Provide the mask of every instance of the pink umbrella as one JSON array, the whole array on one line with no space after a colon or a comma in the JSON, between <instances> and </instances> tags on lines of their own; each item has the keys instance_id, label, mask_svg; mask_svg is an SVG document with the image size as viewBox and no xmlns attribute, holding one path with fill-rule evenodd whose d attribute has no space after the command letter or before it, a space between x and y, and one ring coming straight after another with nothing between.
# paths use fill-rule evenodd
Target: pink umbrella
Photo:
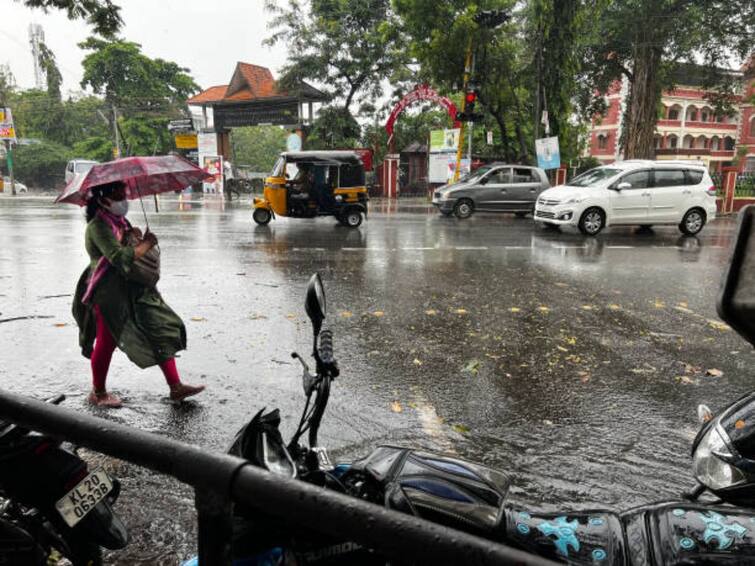
<instances>
[{"instance_id":1,"label":"pink umbrella","mask_svg":"<svg viewBox=\"0 0 755 566\"><path fill-rule=\"evenodd\" d=\"M128 187L127 198L136 199L145 196L184 189L196 183L213 177L189 161L179 156L167 155L168 156L129 157L95 165L85 174L75 177L55 200L56 203L66 203L84 206L89 198L91 188L116 181L124 181Z\"/></svg>"}]
</instances>

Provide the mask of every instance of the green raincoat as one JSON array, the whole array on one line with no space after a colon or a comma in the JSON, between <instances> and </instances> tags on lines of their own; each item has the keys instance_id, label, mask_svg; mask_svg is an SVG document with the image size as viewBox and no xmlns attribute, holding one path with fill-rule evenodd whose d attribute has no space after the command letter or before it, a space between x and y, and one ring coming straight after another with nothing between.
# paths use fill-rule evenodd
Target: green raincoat
<instances>
[{"instance_id":1,"label":"green raincoat","mask_svg":"<svg viewBox=\"0 0 755 566\"><path fill-rule=\"evenodd\" d=\"M157 290L143 286L125 278L134 261L134 247L122 246L105 220L97 216L86 226L85 245L91 261L79 279L73 301L73 315L79 327L79 342L84 356L90 359L96 335L96 327L93 306L98 305L106 323L118 346L132 362L141 368L157 365L174 357L177 352L186 348L186 329L180 317L165 303ZM83 304L81 300L86 291L89 278L102 255L106 257L110 264L109 268L95 288L88 305Z\"/></svg>"}]
</instances>

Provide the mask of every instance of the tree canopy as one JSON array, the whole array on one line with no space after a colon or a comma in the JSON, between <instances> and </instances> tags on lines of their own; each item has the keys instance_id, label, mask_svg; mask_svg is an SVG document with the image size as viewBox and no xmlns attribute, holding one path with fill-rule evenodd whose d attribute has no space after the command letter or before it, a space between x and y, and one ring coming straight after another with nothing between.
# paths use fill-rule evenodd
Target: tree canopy
<instances>
[{"instance_id":1,"label":"tree canopy","mask_svg":"<svg viewBox=\"0 0 755 566\"><path fill-rule=\"evenodd\" d=\"M69 19L83 19L93 26L95 32L104 36L110 36L116 33L121 27L123 23L120 14L120 8L110 0L16 0L31 8L40 8L46 11L52 9L65 11Z\"/></svg>"}]
</instances>

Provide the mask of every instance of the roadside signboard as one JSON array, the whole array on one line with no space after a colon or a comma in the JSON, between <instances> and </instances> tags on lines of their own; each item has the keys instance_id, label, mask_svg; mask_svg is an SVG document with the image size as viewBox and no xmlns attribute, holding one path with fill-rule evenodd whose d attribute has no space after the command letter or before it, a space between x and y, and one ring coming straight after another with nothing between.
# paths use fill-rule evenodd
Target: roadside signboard
<instances>
[{"instance_id":1,"label":"roadside signboard","mask_svg":"<svg viewBox=\"0 0 755 566\"><path fill-rule=\"evenodd\" d=\"M215 156L204 156L203 159L202 168L208 173L213 176L213 180L203 181L203 193L223 194L223 160L222 156L213 155Z\"/></svg>"},{"instance_id":2,"label":"roadside signboard","mask_svg":"<svg viewBox=\"0 0 755 566\"><path fill-rule=\"evenodd\" d=\"M545 170L559 168L561 163L558 137L540 138L536 140L536 152L538 163L538 167Z\"/></svg>"},{"instance_id":3,"label":"roadside signboard","mask_svg":"<svg viewBox=\"0 0 755 566\"><path fill-rule=\"evenodd\" d=\"M460 129L454 129L432 130L430 133L430 153L435 153L456 152L458 148L460 133Z\"/></svg>"},{"instance_id":4,"label":"roadside signboard","mask_svg":"<svg viewBox=\"0 0 755 566\"><path fill-rule=\"evenodd\" d=\"M445 184L451 182L453 178L456 165L456 155L451 153L434 153L429 155L428 174L428 182L434 184ZM469 159L462 159L460 170L461 177L470 172L470 164Z\"/></svg>"},{"instance_id":5,"label":"roadside signboard","mask_svg":"<svg viewBox=\"0 0 755 566\"><path fill-rule=\"evenodd\" d=\"M196 133L175 133L175 145L177 149L198 149L198 141Z\"/></svg>"},{"instance_id":6,"label":"roadside signboard","mask_svg":"<svg viewBox=\"0 0 755 566\"><path fill-rule=\"evenodd\" d=\"M296 133L291 133L287 138L286 143L287 151L292 152L300 151L302 147L302 140L300 136Z\"/></svg>"},{"instance_id":7,"label":"roadside signboard","mask_svg":"<svg viewBox=\"0 0 755 566\"><path fill-rule=\"evenodd\" d=\"M0 140L8 140L16 143L16 134L13 121L11 109L6 107L0 107Z\"/></svg>"}]
</instances>

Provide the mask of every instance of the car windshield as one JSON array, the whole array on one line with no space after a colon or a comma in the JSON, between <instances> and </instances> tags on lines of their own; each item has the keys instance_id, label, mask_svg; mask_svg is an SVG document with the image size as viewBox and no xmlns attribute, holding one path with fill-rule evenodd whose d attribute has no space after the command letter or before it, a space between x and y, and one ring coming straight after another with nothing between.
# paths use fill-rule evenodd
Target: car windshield
<instances>
[{"instance_id":1,"label":"car windshield","mask_svg":"<svg viewBox=\"0 0 755 566\"><path fill-rule=\"evenodd\" d=\"M89 171L93 166L96 163L92 162L87 162L83 163L77 163L75 166L75 172L77 173L81 173Z\"/></svg>"},{"instance_id":2,"label":"car windshield","mask_svg":"<svg viewBox=\"0 0 755 566\"><path fill-rule=\"evenodd\" d=\"M270 175L272 177L281 177L284 173L284 169L286 162L283 157L279 157L279 158L276 162Z\"/></svg>"},{"instance_id":3,"label":"car windshield","mask_svg":"<svg viewBox=\"0 0 755 566\"><path fill-rule=\"evenodd\" d=\"M460 178L458 182L467 182L480 177L492 169L492 166L483 166L468 174Z\"/></svg>"},{"instance_id":4,"label":"car windshield","mask_svg":"<svg viewBox=\"0 0 755 566\"><path fill-rule=\"evenodd\" d=\"M588 171L576 177L567 183L568 186L575 187L594 187L606 180L618 175L622 170L614 168L599 167Z\"/></svg>"}]
</instances>

